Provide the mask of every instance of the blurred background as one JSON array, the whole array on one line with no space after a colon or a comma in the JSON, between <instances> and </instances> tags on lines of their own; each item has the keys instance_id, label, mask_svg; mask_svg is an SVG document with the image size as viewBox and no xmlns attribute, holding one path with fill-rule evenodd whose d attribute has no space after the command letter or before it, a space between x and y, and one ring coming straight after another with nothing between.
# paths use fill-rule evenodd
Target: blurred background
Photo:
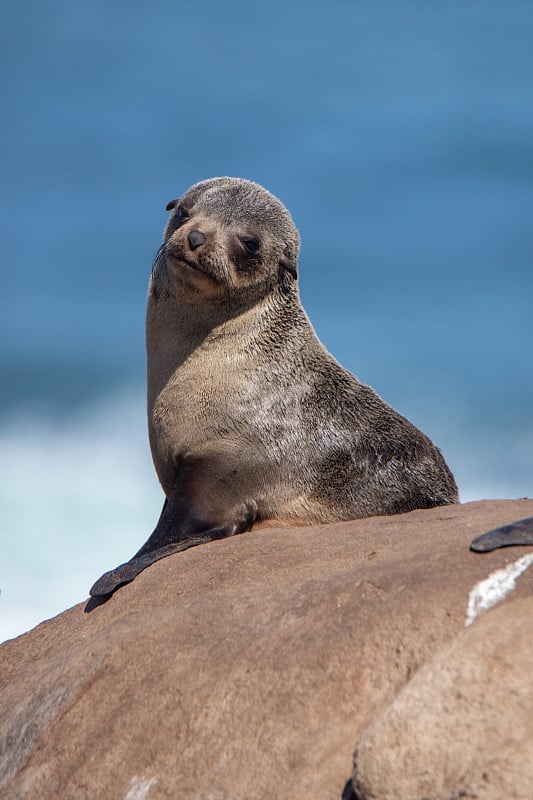
<instances>
[{"instance_id":1,"label":"blurred background","mask_svg":"<svg viewBox=\"0 0 533 800\"><path fill-rule=\"evenodd\" d=\"M221 174L255 179L281 198L292 213L302 236L301 297L320 338L340 361L436 441L456 476L463 500L531 495L533 482L532 357L533 241L533 5L525 0L461 0L410 2L359 0L245 2L102 0L56 0L52 2L3 2L0 52L2 95L2 246L0 338L0 531L0 640L14 636L86 597L90 584L104 571L127 559L146 540L159 515L163 497L152 467L145 428L144 315L146 284L166 219L165 204L198 180Z\"/></svg>"}]
</instances>

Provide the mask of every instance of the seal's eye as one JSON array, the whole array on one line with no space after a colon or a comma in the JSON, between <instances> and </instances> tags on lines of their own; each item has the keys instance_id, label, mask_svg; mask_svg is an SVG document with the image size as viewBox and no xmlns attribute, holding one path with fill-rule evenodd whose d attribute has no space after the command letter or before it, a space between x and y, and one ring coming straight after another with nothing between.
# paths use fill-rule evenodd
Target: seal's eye
<instances>
[{"instance_id":1,"label":"seal's eye","mask_svg":"<svg viewBox=\"0 0 533 800\"><path fill-rule=\"evenodd\" d=\"M260 245L260 241L255 237L241 237L240 240L245 250L248 254L252 254L256 253L259 249Z\"/></svg>"},{"instance_id":2,"label":"seal's eye","mask_svg":"<svg viewBox=\"0 0 533 800\"><path fill-rule=\"evenodd\" d=\"M176 224L180 224L189 217L189 211L180 203L176 208L175 214L174 216L174 220Z\"/></svg>"}]
</instances>

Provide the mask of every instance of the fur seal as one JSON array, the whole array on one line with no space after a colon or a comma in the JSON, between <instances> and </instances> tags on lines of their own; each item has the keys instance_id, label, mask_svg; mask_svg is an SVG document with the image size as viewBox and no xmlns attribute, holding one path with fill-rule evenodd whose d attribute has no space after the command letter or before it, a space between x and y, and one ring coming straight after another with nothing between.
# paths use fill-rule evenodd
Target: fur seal
<instances>
[{"instance_id":1,"label":"fur seal","mask_svg":"<svg viewBox=\"0 0 533 800\"><path fill-rule=\"evenodd\" d=\"M390 514L453 503L458 499L456 483L442 456L431 440L385 403L375 392L342 367L321 345L300 302L297 285L299 236L289 212L278 199L254 182L228 177L201 181L166 207L171 213L153 268L148 294L146 326L149 439L155 468L166 497L158 524L147 542L130 561L103 575L89 591L93 597L108 595L156 560L200 543L240 533L259 523L282 526L311 524Z\"/></svg>"}]
</instances>

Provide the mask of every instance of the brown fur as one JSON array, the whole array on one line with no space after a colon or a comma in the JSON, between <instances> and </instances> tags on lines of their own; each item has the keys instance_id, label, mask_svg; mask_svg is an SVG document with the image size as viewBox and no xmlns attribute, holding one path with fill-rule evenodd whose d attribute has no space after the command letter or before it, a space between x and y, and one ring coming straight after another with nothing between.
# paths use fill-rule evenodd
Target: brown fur
<instances>
[{"instance_id":1,"label":"brown fur","mask_svg":"<svg viewBox=\"0 0 533 800\"><path fill-rule=\"evenodd\" d=\"M168 204L172 211L154 267L149 290L146 327L148 364L148 423L154 465L167 499L157 528L135 558L156 560L158 549L178 548L193 537L205 540L240 532L262 521L280 525L309 524L406 511L456 502L456 484L441 455L429 439L338 364L319 341L301 305L297 286L299 237L291 217L280 201L255 183L233 178L216 178L193 186L183 197Z\"/></svg>"}]
</instances>

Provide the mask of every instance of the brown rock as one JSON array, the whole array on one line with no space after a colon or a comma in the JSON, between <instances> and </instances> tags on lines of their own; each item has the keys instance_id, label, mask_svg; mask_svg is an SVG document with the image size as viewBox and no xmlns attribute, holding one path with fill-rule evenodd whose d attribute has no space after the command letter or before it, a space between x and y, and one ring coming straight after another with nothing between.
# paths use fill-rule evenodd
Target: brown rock
<instances>
[{"instance_id":1,"label":"brown rock","mask_svg":"<svg viewBox=\"0 0 533 800\"><path fill-rule=\"evenodd\" d=\"M370 726L361 739L356 755L355 783L362 798L385 800L451 800L455 798L478 798L482 800L532 800L533 789L533 596L516 599L492 611L461 633L424 666L388 707Z\"/></svg>"},{"instance_id":2,"label":"brown rock","mask_svg":"<svg viewBox=\"0 0 533 800\"><path fill-rule=\"evenodd\" d=\"M468 591L488 574L527 553L528 548L512 548L478 556L467 549L471 538L502 523L533 515L533 500L480 502L312 528L262 530L186 551L158 562L89 614L82 603L0 648L0 798L76 798L247 800L266 798L339 800L351 770L351 755L357 740L422 666L442 650L472 638L483 640L482 629L493 619L502 618L533 594L533 569L525 572L508 598L464 631ZM510 728L506 706L493 724Z\"/></svg>"}]
</instances>

